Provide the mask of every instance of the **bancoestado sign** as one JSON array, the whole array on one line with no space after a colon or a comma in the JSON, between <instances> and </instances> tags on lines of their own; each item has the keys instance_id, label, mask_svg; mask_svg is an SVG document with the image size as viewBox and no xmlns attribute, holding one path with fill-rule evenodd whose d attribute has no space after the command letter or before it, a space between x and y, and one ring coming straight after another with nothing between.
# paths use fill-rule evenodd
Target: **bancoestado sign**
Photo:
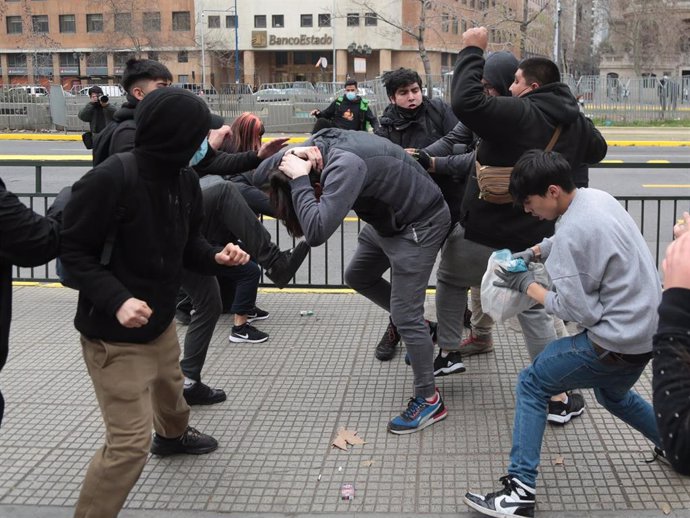
<instances>
[{"instance_id":1,"label":"bancoestado sign","mask_svg":"<svg viewBox=\"0 0 690 518\"><path fill-rule=\"evenodd\" d=\"M303 34L298 37L280 37L270 34L268 44L271 45L331 45L333 41L331 36L326 35L322 36L311 36Z\"/></svg>"},{"instance_id":2,"label":"bancoestado sign","mask_svg":"<svg viewBox=\"0 0 690 518\"><path fill-rule=\"evenodd\" d=\"M268 46L302 46L325 45L332 45L333 41L332 36L327 35L319 36L302 34L298 36L290 37L280 37L272 34L268 35L266 31L252 31L252 47L257 48L265 48Z\"/></svg>"}]
</instances>

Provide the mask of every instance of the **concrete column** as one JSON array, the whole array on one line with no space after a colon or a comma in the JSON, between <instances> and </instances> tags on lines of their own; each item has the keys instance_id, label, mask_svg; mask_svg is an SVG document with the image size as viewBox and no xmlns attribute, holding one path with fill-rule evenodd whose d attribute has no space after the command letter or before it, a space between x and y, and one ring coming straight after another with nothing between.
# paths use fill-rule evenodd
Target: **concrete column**
<instances>
[{"instance_id":1,"label":"concrete column","mask_svg":"<svg viewBox=\"0 0 690 518\"><path fill-rule=\"evenodd\" d=\"M336 68L336 81L340 82L344 82L348 71L348 54L346 50L336 50L336 61L337 59Z\"/></svg>"},{"instance_id":2,"label":"concrete column","mask_svg":"<svg viewBox=\"0 0 690 518\"><path fill-rule=\"evenodd\" d=\"M255 64L255 55L254 51L248 50L242 51L243 75L243 82L247 84L254 85L255 83L255 75L256 71Z\"/></svg>"},{"instance_id":3,"label":"concrete column","mask_svg":"<svg viewBox=\"0 0 690 518\"><path fill-rule=\"evenodd\" d=\"M2 69L2 82L5 86L10 84L10 80L8 72L8 61L6 52L5 53L0 54L0 65Z\"/></svg>"},{"instance_id":4,"label":"concrete column","mask_svg":"<svg viewBox=\"0 0 690 518\"><path fill-rule=\"evenodd\" d=\"M387 49L381 49L379 52L379 75L385 71L392 70L392 54L391 50Z\"/></svg>"},{"instance_id":5,"label":"concrete column","mask_svg":"<svg viewBox=\"0 0 690 518\"><path fill-rule=\"evenodd\" d=\"M60 57L59 53L55 52L52 55L53 80L53 84L61 84L60 65Z\"/></svg>"},{"instance_id":6,"label":"concrete column","mask_svg":"<svg viewBox=\"0 0 690 518\"><path fill-rule=\"evenodd\" d=\"M34 66L34 54L28 53L26 54L27 74L29 84L36 84L34 72L35 71Z\"/></svg>"},{"instance_id":7,"label":"concrete column","mask_svg":"<svg viewBox=\"0 0 690 518\"><path fill-rule=\"evenodd\" d=\"M111 77L115 75L114 72L114 55L112 52L108 52L107 55L107 75Z\"/></svg>"}]
</instances>

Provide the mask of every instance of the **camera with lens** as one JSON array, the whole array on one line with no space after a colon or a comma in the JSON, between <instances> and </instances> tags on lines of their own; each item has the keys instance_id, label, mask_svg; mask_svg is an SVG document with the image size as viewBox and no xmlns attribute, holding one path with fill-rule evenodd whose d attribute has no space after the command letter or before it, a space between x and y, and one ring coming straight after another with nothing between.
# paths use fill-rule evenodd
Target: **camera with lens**
<instances>
[{"instance_id":1,"label":"camera with lens","mask_svg":"<svg viewBox=\"0 0 690 518\"><path fill-rule=\"evenodd\" d=\"M109 97L106 95L102 95L99 97L99 101L104 104L108 103L109 101Z\"/></svg>"}]
</instances>

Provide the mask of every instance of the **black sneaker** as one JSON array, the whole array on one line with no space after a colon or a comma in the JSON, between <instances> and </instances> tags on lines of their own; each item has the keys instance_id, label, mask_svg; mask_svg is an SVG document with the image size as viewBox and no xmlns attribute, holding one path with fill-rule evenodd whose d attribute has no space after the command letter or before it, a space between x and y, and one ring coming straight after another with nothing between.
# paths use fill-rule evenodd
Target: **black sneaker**
<instances>
[{"instance_id":1,"label":"black sneaker","mask_svg":"<svg viewBox=\"0 0 690 518\"><path fill-rule=\"evenodd\" d=\"M467 492L464 498L464 502L470 507L483 514L494 517L512 516L529 517L534 517L535 501L535 490L524 484L515 477L510 474L499 479L504 485L503 489L483 496L479 494Z\"/></svg>"},{"instance_id":2,"label":"black sneaker","mask_svg":"<svg viewBox=\"0 0 690 518\"><path fill-rule=\"evenodd\" d=\"M189 425L180 437L172 439L165 438L154 433L153 439L150 451L153 455L166 456L176 454L188 454L197 455L210 453L218 448L218 442L212 437L202 433Z\"/></svg>"},{"instance_id":3,"label":"black sneaker","mask_svg":"<svg viewBox=\"0 0 690 518\"><path fill-rule=\"evenodd\" d=\"M401 338L391 320L383 336L375 348L375 357L381 361L390 361L394 356L396 351L396 347L400 342Z\"/></svg>"},{"instance_id":4,"label":"black sneaker","mask_svg":"<svg viewBox=\"0 0 690 518\"><path fill-rule=\"evenodd\" d=\"M239 343L245 342L248 343L259 343L264 342L269 338L268 334L261 331L252 326L248 323L246 323L241 326L233 326L231 333L229 336L229 341Z\"/></svg>"},{"instance_id":5,"label":"black sneaker","mask_svg":"<svg viewBox=\"0 0 690 518\"><path fill-rule=\"evenodd\" d=\"M466 307L463 317L463 326L468 329L472 329L471 319L472 315L472 311L468 308Z\"/></svg>"},{"instance_id":6,"label":"black sneaker","mask_svg":"<svg viewBox=\"0 0 690 518\"><path fill-rule=\"evenodd\" d=\"M265 270L266 275L278 288L282 288L286 287L299 268L309 252L310 248L306 241L300 241L293 249L281 252L277 260L269 268Z\"/></svg>"},{"instance_id":7,"label":"black sneaker","mask_svg":"<svg viewBox=\"0 0 690 518\"><path fill-rule=\"evenodd\" d=\"M559 424L565 424L570 421L573 417L579 416L584 412L585 406L584 399L581 394L573 392L568 392L568 402L564 403L557 401L550 400L548 404L548 413L547 420L552 423Z\"/></svg>"},{"instance_id":8,"label":"black sneaker","mask_svg":"<svg viewBox=\"0 0 690 518\"><path fill-rule=\"evenodd\" d=\"M210 405L222 402L226 400L226 395L224 391L220 389L214 389L200 382L197 382L189 388L184 388L183 395L188 405Z\"/></svg>"},{"instance_id":9,"label":"black sneaker","mask_svg":"<svg viewBox=\"0 0 690 518\"><path fill-rule=\"evenodd\" d=\"M246 314L247 320L247 324L255 321L264 320L268 318L270 314L266 311L259 308L256 305L250 312Z\"/></svg>"},{"instance_id":10,"label":"black sneaker","mask_svg":"<svg viewBox=\"0 0 690 518\"><path fill-rule=\"evenodd\" d=\"M462 360L461 353L457 351L450 351L446 357L442 357L441 351L440 349L438 354L434 361L434 376L438 377L456 373L462 373L466 371L465 365Z\"/></svg>"}]
</instances>

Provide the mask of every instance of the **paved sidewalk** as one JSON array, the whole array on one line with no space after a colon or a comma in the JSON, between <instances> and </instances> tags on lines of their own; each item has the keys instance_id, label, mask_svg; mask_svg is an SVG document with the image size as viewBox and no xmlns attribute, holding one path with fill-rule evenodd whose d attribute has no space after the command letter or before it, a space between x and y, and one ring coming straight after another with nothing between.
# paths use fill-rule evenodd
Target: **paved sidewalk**
<instances>
[{"instance_id":1,"label":"paved sidewalk","mask_svg":"<svg viewBox=\"0 0 690 518\"><path fill-rule=\"evenodd\" d=\"M257 326L272 335L266 344L229 344L230 316L223 316L212 341L203 380L226 390L230 399L219 405L192 409L192 424L220 440L221 448L210 455L196 457L150 458L121 518L318 517L475 517L461 501L466 489L493 491L505 469L510 446L514 381L528 359L517 334L508 326L497 327L495 353L468 358L468 372L438 379L450 417L420 433L397 437L386 432L386 422L402 409L411 392L412 373L400 354L388 364L375 361L372 349L388 322L383 312L358 295L328 294L261 293L258 304L271 312L271 317ZM0 378L7 405L0 441L0 518L65 518L71 515L89 459L102 442L101 420L72 323L77 292L63 288L15 287L10 359ZM678 476L660 462L645 463L652 449L645 439L597 406L590 391L584 392L589 410L565 428L549 427L546 433L538 491L537 517L663 517L666 509L673 516L690 517L690 479ZM358 430L367 443L344 453L329 446L340 426ZM340 485L354 483L357 496L350 502L340 500ZM650 369L636 388L650 400ZM313 309L315 316L299 317L299 310ZM432 295L428 305L433 315Z\"/></svg>"}]
</instances>

